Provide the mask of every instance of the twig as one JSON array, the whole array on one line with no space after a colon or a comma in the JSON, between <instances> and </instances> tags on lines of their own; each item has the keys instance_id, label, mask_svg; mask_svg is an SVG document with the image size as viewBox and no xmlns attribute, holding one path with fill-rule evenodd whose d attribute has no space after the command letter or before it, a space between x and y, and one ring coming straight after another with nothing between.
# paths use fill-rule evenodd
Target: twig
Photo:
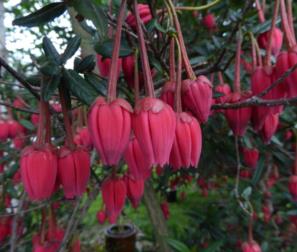
<instances>
[{"instance_id":1,"label":"twig","mask_svg":"<svg viewBox=\"0 0 297 252\"><path fill-rule=\"evenodd\" d=\"M39 94L34 90L29 82L25 80L23 76L22 76L16 71L11 67L8 64L1 56L0 58L0 66L3 66L11 75L15 77L15 79L19 81L33 96L39 100L40 98Z\"/></svg>"},{"instance_id":2,"label":"twig","mask_svg":"<svg viewBox=\"0 0 297 252\"><path fill-rule=\"evenodd\" d=\"M20 108L13 106L14 105L6 102L4 102L0 101L0 105L1 105L12 108L16 110L29 113L34 114L39 114L39 112L37 111L28 109Z\"/></svg>"},{"instance_id":3,"label":"twig","mask_svg":"<svg viewBox=\"0 0 297 252\"><path fill-rule=\"evenodd\" d=\"M16 214L14 216L12 224L12 228L10 240L10 252L12 252L16 251L17 240L18 222L20 213L23 206L26 195L24 192L19 201L19 203L18 208Z\"/></svg>"}]
</instances>

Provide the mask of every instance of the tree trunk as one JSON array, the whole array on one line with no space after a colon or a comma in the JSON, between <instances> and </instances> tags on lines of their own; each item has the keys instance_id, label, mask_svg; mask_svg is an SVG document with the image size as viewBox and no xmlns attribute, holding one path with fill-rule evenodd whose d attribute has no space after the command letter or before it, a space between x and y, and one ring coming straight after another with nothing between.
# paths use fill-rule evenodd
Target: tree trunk
<instances>
[{"instance_id":1,"label":"tree trunk","mask_svg":"<svg viewBox=\"0 0 297 252\"><path fill-rule=\"evenodd\" d=\"M171 250L166 240L168 236L168 231L165 220L154 190L150 181L149 179L145 184L144 199L147 210L153 227L156 241L157 249L156 251L161 252L171 252Z\"/></svg>"},{"instance_id":2,"label":"tree trunk","mask_svg":"<svg viewBox=\"0 0 297 252\"><path fill-rule=\"evenodd\" d=\"M4 7L4 0L0 0L0 55L2 58L6 58L7 54L6 52L5 41L5 34L4 17L5 12Z\"/></svg>"}]
</instances>

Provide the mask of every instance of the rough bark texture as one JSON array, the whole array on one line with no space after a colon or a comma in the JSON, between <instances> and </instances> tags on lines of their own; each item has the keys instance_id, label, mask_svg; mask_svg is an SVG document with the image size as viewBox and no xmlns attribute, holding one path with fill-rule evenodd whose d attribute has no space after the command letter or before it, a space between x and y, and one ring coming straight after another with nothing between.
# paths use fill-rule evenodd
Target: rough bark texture
<instances>
[{"instance_id":1,"label":"rough bark texture","mask_svg":"<svg viewBox=\"0 0 297 252\"><path fill-rule=\"evenodd\" d=\"M161 252L170 252L172 251L169 246L166 240L168 236L168 231L165 220L158 201L157 200L155 192L150 181L148 180L145 184L144 199L147 210L153 227L156 241L157 249L156 251Z\"/></svg>"},{"instance_id":2,"label":"rough bark texture","mask_svg":"<svg viewBox=\"0 0 297 252\"><path fill-rule=\"evenodd\" d=\"M6 54L5 39L5 35L4 18L4 12L5 14L4 7L4 0L0 0L0 55L1 57L6 58Z\"/></svg>"}]
</instances>

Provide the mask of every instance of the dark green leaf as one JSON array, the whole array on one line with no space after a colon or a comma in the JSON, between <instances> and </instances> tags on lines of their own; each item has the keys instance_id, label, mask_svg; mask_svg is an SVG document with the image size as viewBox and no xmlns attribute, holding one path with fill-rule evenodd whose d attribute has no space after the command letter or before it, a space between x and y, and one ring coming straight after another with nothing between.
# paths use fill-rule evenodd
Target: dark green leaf
<instances>
[{"instance_id":1,"label":"dark green leaf","mask_svg":"<svg viewBox=\"0 0 297 252\"><path fill-rule=\"evenodd\" d=\"M74 55L79 48L81 41L80 37L76 36L70 39L64 52L61 56L61 64L63 64Z\"/></svg>"},{"instance_id":2,"label":"dark green leaf","mask_svg":"<svg viewBox=\"0 0 297 252\"><path fill-rule=\"evenodd\" d=\"M95 51L99 54L105 58L111 58L113 49L113 42L115 41L108 39L110 40L105 40L104 42L96 44L95 47ZM121 40L120 57L124 57L132 54L133 52L125 39L123 39Z\"/></svg>"},{"instance_id":3,"label":"dark green leaf","mask_svg":"<svg viewBox=\"0 0 297 252\"><path fill-rule=\"evenodd\" d=\"M171 239L167 239L168 244L176 251L179 252L191 252L189 248L183 243L177 240Z\"/></svg>"},{"instance_id":4,"label":"dark green leaf","mask_svg":"<svg viewBox=\"0 0 297 252\"><path fill-rule=\"evenodd\" d=\"M107 81L104 80L99 78L98 76L92 73L88 73L84 75L85 79L92 87L94 89L98 92L97 93L103 96L106 96L107 90Z\"/></svg>"},{"instance_id":5,"label":"dark green leaf","mask_svg":"<svg viewBox=\"0 0 297 252\"><path fill-rule=\"evenodd\" d=\"M27 129L31 131L35 130L35 126L31 123L31 121L23 119L22 119L19 121L21 125L22 125Z\"/></svg>"},{"instance_id":6,"label":"dark green leaf","mask_svg":"<svg viewBox=\"0 0 297 252\"><path fill-rule=\"evenodd\" d=\"M95 59L94 55L89 55L87 56L81 60L80 58L79 61L76 57L75 61L74 68L77 72L89 72L93 70L96 65Z\"/></svg>"},{"instance_id":7,"label":"dark green leaf","mask_svg":"<svg viewBox=\"0 0 297 252\"><path fill-rule=\"evenodd\" d=\"M61 79L61 76L59 75L54 75L47 81L45 81L44 86L42 89L41 94L42 98L46 101L50 100L50 99L58 87Z\"/></svg>"},{"instance_id":8,"label":"dark green leaf","mask_svg":"<svg viewBox=\"0 0 297 252\"><path fill-rule=\"evenodd\" d=\"M87 0L83 0L85 1L79 0L72 0L71 4L79 14L92 21L96 27L99 33L101 39L107 37L107 26L108 22L107 21L107 17L99 4L94 2L95 1Z\"/></svg>"},{"instance_id":9,"label":"dark green leaf","mask_svg":"<svg viewBox=\"0 0 297 252\"><path fill-rule=\"evenodd\" d=\"M51 41L48 37L44 37L43 40L42 46L46 56L58 65L59 65L61 61L61 57Z\"/></svg>"},{"instance_id":10,"label":"dark green leaf","mask_svg":"<svg viewBox=\"0 0 297 252\"><path fill-rule=\"evenodd\" d=\"M251 181L253 186L255 186L259 181L263 173L265 166L265 158L260 158L260 160L258 162L257 167L253 175L252 181Z\"/></svg>"},{"instance_id":11,"label":"dark green leaf","mask_svg":"<svg viewBox=\"0 0 297 252\"><path fill-rule=\"evenodd\" d=\"M37 74L38 75L32 75L25 78L25 80L31 84L33 86L40 86L40 84L41 76Z\"/></svg>"},{"instance_id":12,"label":"dark green leaf","mask_svg":"<svg viewBox=\"0 0 297 252\"><path fill-rule=\"evenodd\" d=\"M157 19L153 19L147 24L146 28L147 27L148 34L149 33L153 32L154 29L156 29L161 32L164 33L168 32L166 31L167 30L163 28L160 24Z\"/></svg>"},{"instance_id":13,"label":"dark green leaf","mask_svg":"<svg viewBox=\"0 0 297 252\"><path fill-rule=\"evenodd\" d=\"M28 15L24 17L18 18L13 21L13 25L25 26L30 27L39 26L49 22L61 15L65 12L66 8L66 7L65 3L61 2L56 2L58 3L52 3L43 7L35 12Z\"/></svg>"},{"instance_id":14,"label":"dark green leaf","mask_svg":"<svg viewBox=\"0 0 297 252\"><path fill-rule=\"evenodd\" d=\"M47 61L40 67L40 71L45 75L52 76L57 75L60 71L60 67L51 61Z\"/></svg>"},{"instance_id":15,"label":"dark green leaf","mask_svg":"<svg viewBox=\"0 0 297 252\"><path fill-rule=\"evenodd\" d=\"M74 95L78 98L84 103L89 105L93 102L97 95L96 94L95 90L91 87L89 83L82 78L78 73L73 70L66 70L63 72L63 76L66 82L68 87Z\"/></svg>"}]
</instances>

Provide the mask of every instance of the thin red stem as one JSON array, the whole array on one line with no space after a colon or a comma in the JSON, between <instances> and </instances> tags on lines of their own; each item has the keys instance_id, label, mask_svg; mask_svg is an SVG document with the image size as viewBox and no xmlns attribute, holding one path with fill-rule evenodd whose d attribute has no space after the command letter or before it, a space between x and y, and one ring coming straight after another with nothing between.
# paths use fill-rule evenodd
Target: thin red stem
<instances>
[{"instance_id":1,"label":"thin red stem","mask_svg":"<svg viewBox=\"0 0 297 252\"><path fill-rule=\"evenodd\" d=\"M45 117L44 102L45 101L40 100L39 107L39 122L37 132L37 143L38 145L42 145L44 143L44 139L43 134L44 136Z\"/></svg>"},{"instance_id":2,"label":"thin red stem","mask_svg":"<svg viewBox=\"0 0 297 252\"><path fill-rule=\"evenodd\" d=\"M288 16L288 21L292 36L293 41L294 39L294 44L296 44L296 39L294 25L293 8L292 4L292 0L287 0L287 4Z\"/></svg>"},{"instance_id":3,"label":"thin red stem","mask_svg":"<svg viewBox=\"0 0 297 252\"><path fill-rule=\"evenodd\" d=\"M218 72L219 84L224 84L224 82L223 75L221 71Z\"/></svg>"},{"instance_id":4,"label":"thin red stem","mask_svg":"<svg viewBox=\"0 0 297 252\"><path fill-rule=\"evenodd\" d=\"M139 92L139 75L138 58L138 52L139 51L135 50L134 57L135 62L134 67L134 90L135 100L135 104L139 99L140 95L139 94L140 90Z\"/></svg>"},{"instance_id":5,"label":"thin red stem","mask_svg":"<svg viewBox=\"0 0 297 252\"><path fill-rule=\"evenodd\" d=\"M273 15L272 19L271 28L269 33L269 37L268 44L266 51L265 64L267 66L271 66L271 59L272 47L273 33L275 29L276 23L277 18L279 10L279 0L276 0L275 2Z\"/></svg>"},{"instance_id":6,"label":"thin red stem","mask_svg":"<svg viewBox=\"0 0 297 252\"><path fill-rule=\"evenodd\" d=\"M174 19L175 26L177 33L178 38L182 56L183 60L183 63L187 73L188 77L189 78L193 80L197 79L196 78L195 72L193 71L186 49L183 37L181 28L176 11L174 6L171 0L167 0L168 3Z\"/></svg>"},{"instance_id":7,"label":"thin red stem","mask_svg":"<svg viewBox=\"0 0 297 252\"><path fill-rule=\"evenodd\" d=\"M138 0L134 0L134 10L136 18L137 26L136 26L139 39L140 47L140 53L143 71L144 73L144 78L146 86L147 95L150 97L155 97L153 84L153 80L151 74L147 52L145 43L143 31L141 25L141 21L138 8L137 1Z\"/></svg>"},{"instance_id":8,"label":"thin red stem","mask_svg":"<svg viewBox=\"0 0 297 252\"><path fill-rule=\"evenodd\" d=\"M260 23L264 23L265 22L265 18L263 10L261 4L260 5L259 0L254 1L256 2L256 8L258 12L258 15Z\"/></svg>"},{"instance_id":9,"label":"thin red stem","mask_svg":"<svg viewBox=\"0 0 297 252\"><path fill-rule=\"evenodd\" d=\"M73 133L71 124L68 111L67 108L65 96L65 92L64 87L60 86L59 90L60 96L60 101L61 103L63 116L66 135L65 141L67 145L69 148L73 148L75 146L74 144L73 137Z\"/></svg>"},{"instance_id":10,"label":"thin red stem","mask_svg":"<svg viewBox=\"0 0 297 252\"><path fill-rule=\"evenodd\" d=\"M234 80L234 91L236 92L240 92L240 67L241 49L241 45L242 41L241 36L240 34L238 37L236 53L235 67Z\"/></svg>"},{"instance_id":11,"label":"thin red stem","mask_svg":"<svg viewBox=\"0 0 297 252\"><path fill-rule=\"evenodd\" d=\"M182 59L181 50L178 39L176 39L176 41L178 49L178 62L177 71L176 82L175 99L175 109L177 113L181 113L182 111L181 93L182 79Z\"/></svg>"},{"instance_id":12,"label":"thin red stem","mask_svg":"<svg viewBox=\"0 0 297 252\"><path fill-rule=\"evenodd\" d=\"M248 229L248 238L249 242L252 242L253 240L253 216L250 216L249 220Z\"/></svg>"},{"instance_id":13,"label":"thin red stem","mask_svg":"<svg viewBox=\"0 0 297 252\"><path fill-rule=\"evenodd\" d=\"M121 41L121 37L123 20L125 15L126 4L126 0L122 0L120 8L119 15L117 21L117 25L114 43L114 46L112 56L111 65L109 74L108 87L108 98L107 96L108 102L110 102L117 98L116 97L116 91L118 75L118 61L120 49Z\"/></svg>"},{"instance_id":14,"label":"thin red stem","mask_svg":"<svg viewBox=\"0 0 297 252\"><path fill-rule=\"evenodd\" d=\"M171 38L170 43L169 60L170 76L170 82L175 82L175 43L174 38Z\"/></svg>"},{"instance_id":15,"label":"thin red stem","mask_svg":"<svg viewBox=\"0 0 297 252\"><path fill-rule=\"evenodd\" d=\"M47 102L44 103L45 117L45 130L46 128L45 137L45 143L50 143L51 141L51 117L49 107L49 103Z\"/></svg>"},{"instance_id":16,"label":"thin red stem","mask_svg":"<svg viewBox=\"0 0 297 252\"><path fill-rule=\"evenodd\" d=\"M291 30L289 25L288 20L286 9L285 2L284 0L280 0L281 6L281 10L282 24L285 34L286 38L289 48L291 48L295 45L294 40L292 37L292 35Z\"/></svg>"},{"instance_id":17,"label":"thin red stem","mask_svg":"<svg viewBox=\"0 0 297 252\"><path fill-rule=\"evenodd\" d=\"M251 44L252 48L251 52L252 56L252 66L253 72L256 68L257 66L257 59L256 46L254 42L253 36L251 39Z\"/></svg>"}]
</instances>

